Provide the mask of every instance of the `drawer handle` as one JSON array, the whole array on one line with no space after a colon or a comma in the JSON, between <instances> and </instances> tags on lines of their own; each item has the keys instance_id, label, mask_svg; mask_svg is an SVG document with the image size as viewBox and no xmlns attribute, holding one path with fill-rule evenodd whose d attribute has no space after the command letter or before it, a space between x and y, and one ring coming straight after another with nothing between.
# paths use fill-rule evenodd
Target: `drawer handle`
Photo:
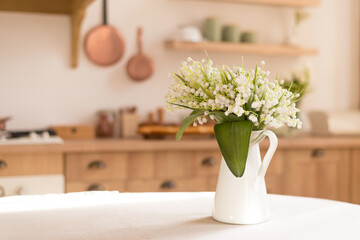
<instances>
[{"instance_id":1,"label":"drawer handle","mask_svg":"<svg viewBox=\"0 0 360 240\"><path fill-rule=\"evenodd\" d=\"M217 162L215 158L211 157L208 157L204 159L201 164L204 166L212 166L216 165L216 161Z\"/></svg>"},{"instance_id":2,"label":"drawer handle","mask_svg":"<svg viewBox=\"0 0 360 240\"><path fill-rule=\"evenodd\" d=\"M102 191L106 190L105 186L104 186L100 184L93 184L89 186L87 190L90 191Z\"/></svg>"},{"instance_id":3,"label":"drawer handle","mask_svg":"<svg viewBox=\"0 0 360 240\"><path fill-rule=\"evenodd\" d=\"M161 188L164 189L172 189L176 188L176 185L174 181L168 180L170 181L166 181L161 184Z\"/></svg>"},{"instance_id":4,"label":"drawer handle","mask_svg":"<svg viewBox=\"0 0 360 240\"><path fill-rule=\"evenodd\" d=\"M0 161L0 169L4 169L7 168L7 163L5 161L1 160Z\"/></svg>"},{"instance_id":5,"label":"drawer handle","mask_svg":"<svg viewBox=\"0 0 360 240\"><path fill-rule=\"evenodd\" d=\"M91 161L93 162L89 163L88 168L91 169L103 169L107 167L106 163L104 161L98 160L94 160L96 161Z\"/></svg>"},{"instance_id":6,"label":"drawer handle","mask_svg":"<svg viewBox=\"0 0 360 240\"><path fill-rule=\"evenodd\" d=\"M314 151L313 149L312 156L313 157L323 157L325 154L324 150L320 149L315 149Z\"/></svg>"},{"instance_id":7,"label":"drawer handle","mask_svg":"<svg viewBox=\"0 0 360 240\"><path fill-rule=\"evenodd\" d=\"M0 197L4 197L5 195L5 191L4 187L0 186Z\"/></svg>"}]
</instances>

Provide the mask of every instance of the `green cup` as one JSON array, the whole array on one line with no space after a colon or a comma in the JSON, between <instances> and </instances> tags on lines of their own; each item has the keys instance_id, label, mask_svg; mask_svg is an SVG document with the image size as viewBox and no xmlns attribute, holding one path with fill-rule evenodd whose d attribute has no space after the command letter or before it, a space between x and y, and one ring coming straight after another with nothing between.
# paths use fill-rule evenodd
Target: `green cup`
<instances>
[{"instance_id":1,"label":"green cup","mask_svg":"<svg viewBox=\"0 0 360 240\"><path fill-rule=\"evenodd\" d=\"M226 42L239 42L240 40L240 32L238 26L234 25L227 25L223 27L222 36L222 40Z\"/></svg>"},{"instance_id":2,"label":"green cup","mask_svg":"<svg viewBox=\"0 0 360 240\"><path fill-rule=\"evenodd\" d=\"M248 43L257 43L258 39L257 38L257 34L254 32L250 31L246 31L241 34L241 42Z\"/></svg>"},{"instance_id":3,"label":"green cup","mask_svg":"<svg viewBox=\"0 0 360 240\"><path fill-rule=\"evenodd\" d=\"M204 24L204 36L207 40L212 41L221 41L221 22L219 19L213 18L206 18Z\"/></svg>"}]
</instances>

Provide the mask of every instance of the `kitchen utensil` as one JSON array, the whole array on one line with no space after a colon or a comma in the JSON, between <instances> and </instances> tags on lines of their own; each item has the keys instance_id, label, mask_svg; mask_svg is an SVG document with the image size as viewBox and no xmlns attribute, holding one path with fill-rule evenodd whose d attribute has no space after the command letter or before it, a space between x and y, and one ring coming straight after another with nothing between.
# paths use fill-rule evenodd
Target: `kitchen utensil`
<instances>
[{"instance_id":1,"label":"kitchen utensil","mask_svg":"<svg viewBox=\"0 0 360 240\"><path fill-rule=\"evenodd\" d=\"M91 30L87 35L85 41L85 50L88 57L94 63L102 66L106 66L111 65L117 62L123 56L125 49L125 42L123 36L112 26L108 25L107 21L107 17L106 0L103 0L103 24L96 27Z\"/></svg>"},{"instance_id":2,"label":"kitchen utensil","mask_svg":"<svg viewBox=\"0 0 360 240\"><path fill-rule=\"evenodd\" d=\"M212 41L221 41L221 22L219 19L213 18L208 18L205 20L204 27L204 36L207 40Z\"/></svg>"},{"instance_id":3,"label":"kitchen utensil","mask_svg":"<svg viewBox=\"0 0 360 240\"><path fill-rule=\"evenodd\" d=\"M133 56L129 61L127 65L127 72L130 78L136 81L142 81L150 77L153 73L154 69L154 65L152 59L144 54L143 52L142 43L142 29L143 28L139 27L137 33L137 37L138 53Z\"/></svg>"}]
</instances>

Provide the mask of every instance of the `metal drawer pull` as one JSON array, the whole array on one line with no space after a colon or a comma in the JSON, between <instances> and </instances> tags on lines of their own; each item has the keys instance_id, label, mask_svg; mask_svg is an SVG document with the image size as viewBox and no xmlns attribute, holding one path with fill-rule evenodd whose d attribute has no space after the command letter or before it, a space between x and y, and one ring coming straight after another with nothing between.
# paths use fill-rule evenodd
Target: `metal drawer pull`
<instances>
[{"instance_id":1,"label":"metal drawer pull","mask_svg":"<svg viewBox=\"0 0 360 240\"><path fill-rule=\"evenodd\" d=\"M5 161L1 160L0 161L0 169L4 169L7 168L7 163Z\"/></svg>"},{"instance_id":2,"label":"metal drawer pull","mask_svg":"<svg viewBox=\"0 0 360 240\"><path fill-rule=\"evenodd\" d=\"M161 188L164 189L172 189L176 188L176 185L174 181L168 180L170 181L166 181L161 184Z\"/></svg>"},{"instance_id":3,"label":"metal drawer pull","mask_svg":"<svg viewBox=\"0 0 360 240\"><path fill-rule=\"evenodd\" d=\"M0 197L4 197L5 195L5 191L4 187L0 186Z\"/></svg>"},{"instance_id":4,"label":"metal drawer pull","mask_svg":"<svg viewBox=\"0 0 360 240\"><path fill-rule=\"evenodd\" d=\"M102 191L106 190L105 186L104 186L100 184L93 184L89 186L87 190L90 191Z\"/></svg>"},{"instance_id":5,"label":"metal drawer pull","mask_svg":"<svg viewBox=\"0 0 360 240\"><path fill-rule=\"evenodd\" d=\"M314 151L313 149L312 156L313 157L323 157L325 154L324 150L320 149L315 149Z\"/></svg>"},{"instance_id":6,"label":"metal drawer pull","mask_svg":"<svg viewBox=\"0 0 360 240\"><path fill-rule=\"evenodd\" d=\"M204 159L201 164L204 166L212 166L216 165L216 161L217 162L215 158L211 157L208 157Z\"/></svg>"},{"instance_id":7,"label":"metal drawer pull","mask_svg":"<svg viewBox=\"0 0 360 240\"><path fill-rule=\"evenodd\" d=\"M107 167L106 163L104 161L100 160L94 160L96 161L91 161L93 162L89 163L88 168L91 169L103 169Z\"/></svg>"}]
</instances>

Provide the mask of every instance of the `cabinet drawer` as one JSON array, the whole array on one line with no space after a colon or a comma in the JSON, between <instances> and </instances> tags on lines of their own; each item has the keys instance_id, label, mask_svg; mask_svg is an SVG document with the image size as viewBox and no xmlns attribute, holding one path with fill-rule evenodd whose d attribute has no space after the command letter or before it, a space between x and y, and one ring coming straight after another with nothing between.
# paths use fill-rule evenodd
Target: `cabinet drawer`
<instances>
[{"instance_id":1,"label":"cabinet drawer","mask_svg":"<svg viewBox=\"0 0 360 240\"><path fill-rule=\"evenodd\" d=\"M294 159L300 160L305 162L307 161L336 160L343 159L346 155L347 154L347 150L322 149L320 147L319 149L313 148L315 149L298 150L294 150L286 151L285 154L287 160L290 161Z\"/></svg>"},{"instance_id":2,"label":"cabinet drawer","mask_svg":"<svg viewBox=\"0 0 360 240\"><path fill-rule=\"evenodd\" d=\"M212 177L208 179L209 184L209 188L208 191L216 191L217 181L218 181L218 177Z\"/></svg>"},{"instance_id":3,"label":"cabinet drawer","mask_svg":"<svg viewBox=\"0 0 360 240\"><path fill-rule=\"evenodd\" d=\"M125 185L123 181L71 181L66 183L66 192L71 192L92 191L104 191L102 190L112 191L116 190L121 192L125 191Z\"/></svg>"},{"instance_id":4,"label":"cabinet drawer","mask_svg":"<svg viewBox=\"0 0 360 240\"><path fill-rule=\"evenodd\" d=\"M279 175L271 173L267 173L265 177L266 188L268 193L275 194L284 194L284 179L283 175Z\"/></svg>"},{"instance_id":5,"label":"cabinet drawer","mask_svg":"<svg viewBox=\"0 0 360 240\"><path fill-rule=\"evenodd\" d=\"M42 175L59 174L63 174L63 161L62 154L40 154L32 153L30 154L0 154L0 176L8 176L31 175Z\"/></svg>"},{"instance_id":6,"label":"cabinet drawer","mask_svg":"<svg viewBox=\"0 0 360 240\"><path fill-rule=\"evenodd\" d=\"M168 179L144 180L132 180L128 181L127 186L127 190L130 192L168 192L172 191L177 192L181 192L204 191L208 191L209 187L208 180L205 178L189 178L187 179Z\"/></svg>"},{"instance_id":7,"label":"cabinet drawer","mask_svg":"<svg viewBox=\"0 0 360 240\"><path fill-rule=\"evenodd\" d=\"M128 163L128 178L131 179L139 179L152 178L154 177L155 169L155 154L151 152L146 152L142 153L131 153L129 154Z\"/></svg>"},{"instance_id":8,"label":"cabinet drawer","mask_svg":"<svg viewBox=\"0 0 360 240\"><path fill-rule=\"evenodd\" d=\"M194 152L159 152L155 154L155 177L165 178L170 177L170 178L177 177L189 177L195 175L195 167L196 165L194 159Z\"/></svg>"},{"instance_id":9,"label":"cabinet drawer","mask_svg":"<svg viewBox=\"0 0 360 240\"><path fill-rule=\"evenodd\" d=\"M195 171L196 176L217 176L219 172L221 160L222 160L222 156L220 151L209 151L207 152L195 152L195 159L194 157L195 163Z\"/></svg>"},{"instance_id":10,"label":"cabinet drawer","mask_svg":"<svg viewBox=\"0 0 360 240\"><path fill-rule=\"evenodd\" d=\"M109 154L102 154L68 154L66 157L66 177L68 181L81 180L108 180L125 179L127 176L127 154L117 153L119 154Z\"/></svg>"}]
</instances>

